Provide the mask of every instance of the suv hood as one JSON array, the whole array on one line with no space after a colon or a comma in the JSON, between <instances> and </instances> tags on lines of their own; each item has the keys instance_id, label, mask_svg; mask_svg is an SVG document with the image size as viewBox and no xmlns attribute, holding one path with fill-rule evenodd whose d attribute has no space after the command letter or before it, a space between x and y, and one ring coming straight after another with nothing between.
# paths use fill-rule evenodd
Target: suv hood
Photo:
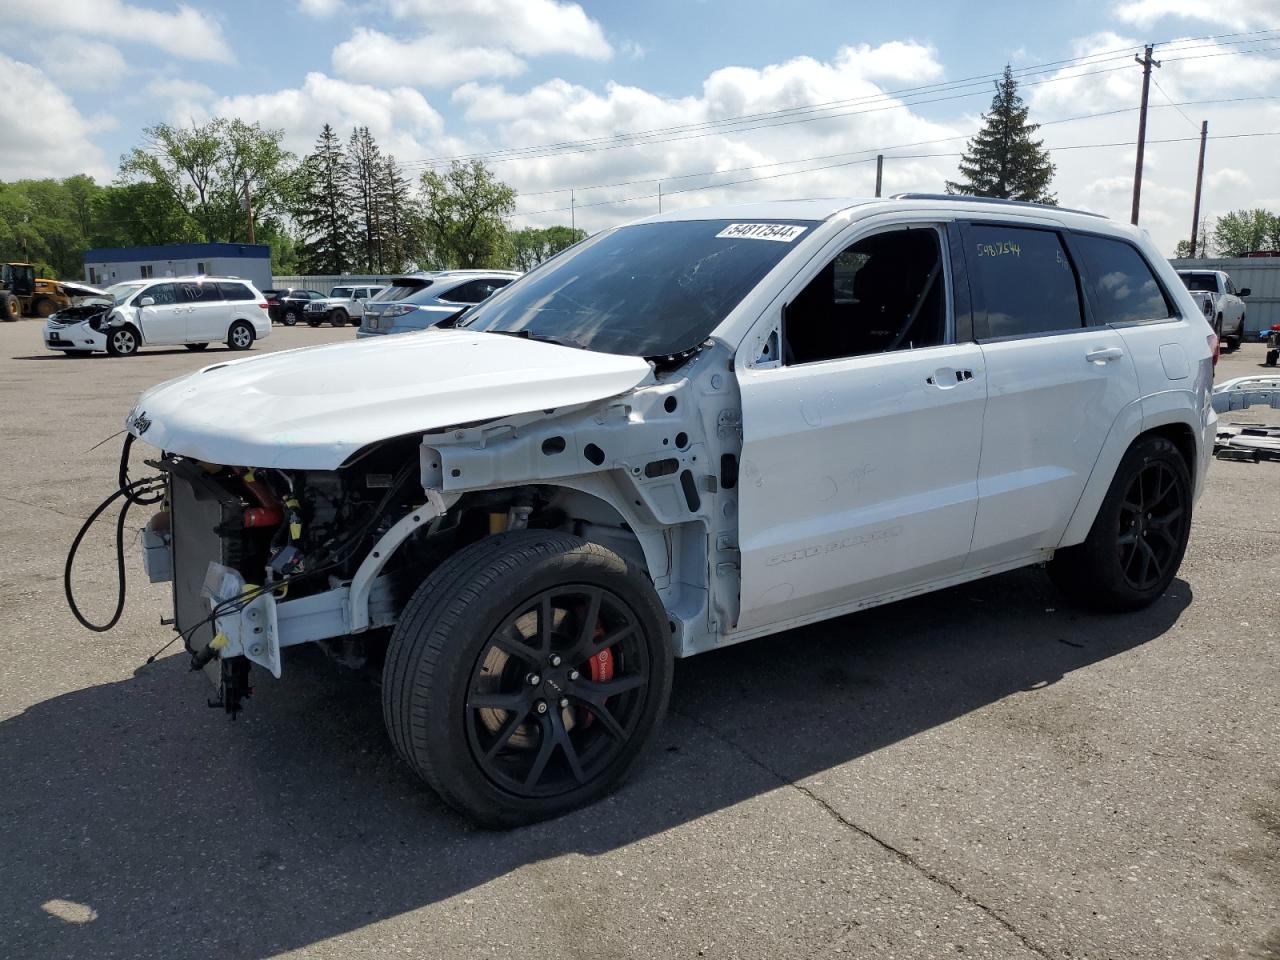
<instances>
[{"instance_id":1,"label":"suv hood","mask_svg":"<svg viewBox=\"0 0 1280 960\"><path fill-rule=\"evenodd\" d=\"M217 464L298 469L335 469L361 448L381 440L463 424L589 403L627 392L651 376L651 365L641 358L594 352L503 335L451 330L431 330L405 335L299 349L216 364L145 391L125 422L128 431L158 448Z\"/></svg>"}]
</instances>

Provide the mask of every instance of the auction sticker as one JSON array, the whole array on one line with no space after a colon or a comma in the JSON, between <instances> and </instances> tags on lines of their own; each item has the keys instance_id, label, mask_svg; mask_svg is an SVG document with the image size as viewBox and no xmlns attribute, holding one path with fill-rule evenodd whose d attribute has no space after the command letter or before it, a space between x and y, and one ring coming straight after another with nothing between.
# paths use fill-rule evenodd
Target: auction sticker
<instances>
[{"instance_id":1,"label":"auction sticker","mask_svg":"<svg viewBox=\"0 0 1280 960\"><path fill-rule=\"evenodd\" d=\"M789 243L804 233L807 228L801 225L761 223L735 223L729 225L716 235L716 238L768 240Z\"/></svg>"}]
</instances>

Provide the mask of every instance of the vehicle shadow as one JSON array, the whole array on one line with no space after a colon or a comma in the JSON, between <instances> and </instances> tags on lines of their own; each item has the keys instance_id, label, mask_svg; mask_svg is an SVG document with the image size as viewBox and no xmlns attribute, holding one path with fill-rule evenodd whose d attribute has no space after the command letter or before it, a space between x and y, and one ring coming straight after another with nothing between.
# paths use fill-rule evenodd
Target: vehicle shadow
<instances>
[{"instance_id":1,"label":"vehicle shadow","mask_svg":"<svg viewBox=\"0 0 1280 960\"><path fill-rule=\"evenodd\" d=\"M256 695L235 724L202 705L210 690L176 654L120 682L81 689L37 704L0 725L0 810L5 894L0 899L0 955L51 958L273 956L463 893L524 865L568 853L601 854L857 758L1019 692L1040 689L1065 675L1158 638L1175 623L1192 598L1183 580L1147 612L1108 618L1066 610L1038 570L1025 570L679 662L669 721L630 784L606 801L556 821L506 833L476 831L449 810L396 760L383 732L378 691L366 682L341 679L317 652L296 651L279 683L258 673Z\"/></svg>"},{"instance_id":2,"label":"vehicle shadow","mask_svg":"<svg viewBox=\"0 0 1280 960\"><path fill-rule=\"evenodd\" d=\"M219 352L233 352L229 346L217 343L211 343L210 348L203 351L188 351L184 348L176 349L158 349L148 347L144 348L132 357L109 359L135 359L139 357L156 356L165 356ZM66 356L60 353L52 352L40 355L14 356L9 359L31 361L51 360L60 361L83 360L91 358L108 358L108 354L101 352L85 355Z\"/></svg>"}]
</instances>

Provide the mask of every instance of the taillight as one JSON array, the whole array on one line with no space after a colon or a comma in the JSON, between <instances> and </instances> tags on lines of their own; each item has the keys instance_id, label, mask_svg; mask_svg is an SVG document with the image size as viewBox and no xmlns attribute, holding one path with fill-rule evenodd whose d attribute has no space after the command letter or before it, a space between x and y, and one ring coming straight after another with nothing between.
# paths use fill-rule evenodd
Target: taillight
<instances>
[{"instance_id":1,"label":"taillight","mask_svg":"<svg viewBox=\"0 0 1280 960\"><path fill-rule=\"evenodd\" d=\"M382 314L383 317L390 317L401 316L413 312L418 308L414 305L408 304L391 304L383 309Z\"/></svg>"},{"instance_id":2,"label":"taillight","mask_svg":"<svg viewBox=\"0 0 1280 960\"><path fill-rule=\"evenodd\" d=\"M1207 336L1207 343L1211 353L1213 366L1216 366L1219 359L1220 351L1220 340L1216 333L1212 333Z\"/></svg>"},{"instance_id":3,"label":"taillight","mask_svg":"<svg viewBox=\"0 0 1280 960\"><path fill-rule=\"evenodd\" d=\"M261 302L257 304L262 310L267 310L269 306L267 302Z\"/></svg>"}]
</instances>

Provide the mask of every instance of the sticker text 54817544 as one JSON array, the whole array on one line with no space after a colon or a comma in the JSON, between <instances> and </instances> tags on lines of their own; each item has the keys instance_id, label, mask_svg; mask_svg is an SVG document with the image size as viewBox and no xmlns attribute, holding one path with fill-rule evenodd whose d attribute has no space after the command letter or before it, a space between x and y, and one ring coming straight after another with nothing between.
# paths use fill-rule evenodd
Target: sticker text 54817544
<instances>
[{"instance_id":1,"label":"sticker text 54817544","mask_svg":"<svg viewBox=\"0 0 1280 960\"><path fill-rule=\"evenodd\" d=\"M767 240L790 243L806 231L806 226L790 224L756 223L732 223L717 234L717 238Z\"/></svg>"}]
</instances>

